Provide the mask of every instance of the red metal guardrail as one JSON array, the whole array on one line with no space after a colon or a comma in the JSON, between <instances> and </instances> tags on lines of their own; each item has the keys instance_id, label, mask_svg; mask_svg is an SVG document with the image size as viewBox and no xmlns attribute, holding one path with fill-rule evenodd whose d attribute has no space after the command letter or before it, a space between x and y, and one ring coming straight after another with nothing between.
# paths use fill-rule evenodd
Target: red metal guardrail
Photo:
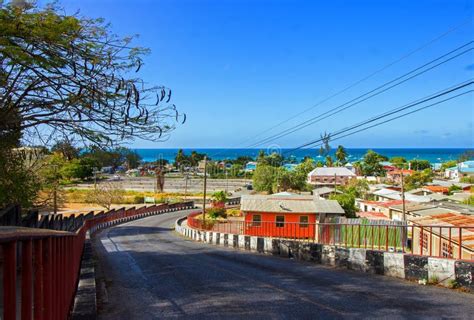
<instances>
[{"instance_id":1,"label":"red metal guardrail","mask_svg":"<svg viewBox=\"0 0 474 320\"><path fill-rule=\"evenodd\" d=\"M242 235L288 239L315 243L353 248L362 248L393 252L406 252L419 255L468 260L474 260L474 226L424 226L416 225L332 223L306 223L290 222L260 221L256 222L207 220L203 223L202 219L195 217L201 213L197 212L188 215L187 223L190 227L201 230Z\"/></svg>"},{"instance_id":2,"label":"red metal guardrail","mask_svg":"<svg viewBox=\"0 0 474 320\"><path fill-rule=\"evenodd\" d=\"M19 314L22 319L42 319L46 320L67 319L73 304L78 281L80 264L87 230L93 232L111 225L151 215L192 208L193 202L156 205L148 207L114 210L86 220L78 230L74 232L59 231L44 229L9 226L0 228L0 254L3 264L3 315L0 319L15 320ZM20 288L20 292L16 291Z\"/></svg>"}]
</instances>

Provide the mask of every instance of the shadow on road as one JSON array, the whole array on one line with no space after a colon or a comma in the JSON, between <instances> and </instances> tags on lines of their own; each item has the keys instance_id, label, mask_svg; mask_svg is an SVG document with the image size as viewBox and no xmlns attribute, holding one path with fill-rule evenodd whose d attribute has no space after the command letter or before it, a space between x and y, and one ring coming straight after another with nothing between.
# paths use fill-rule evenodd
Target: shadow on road
<instances>
[{"instance_id":1,"label":"shadow on road","mask_svg":"<svg viewBox=\"0 0 474 320\"><path fill-rule=\"evenodd\" d=\"M94 241L99 257L103 278L107 288L108 302L100 304L100 319L189 318L241 318L245 317L262 318L355 318L366 317L437 318L441 317L470 318L474 311L473 296L434 287L423 287L386 277L341 270L274 257L248 253L184 240L170 232L171 228L136 226L123 226L112 229L100 238L117 243L117 251L107 253L101 241Z\"/></svg>"}]
</instances>

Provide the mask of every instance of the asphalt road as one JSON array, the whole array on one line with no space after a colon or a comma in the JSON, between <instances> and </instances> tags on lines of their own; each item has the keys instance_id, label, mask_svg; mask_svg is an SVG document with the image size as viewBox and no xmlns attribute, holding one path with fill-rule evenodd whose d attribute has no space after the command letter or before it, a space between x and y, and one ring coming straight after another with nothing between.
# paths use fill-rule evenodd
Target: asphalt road
<instances>
[{"instance_id":1,"label":"asphalt road","mask_svg":"<svg viewBox=\"0 0 474 320\"><path fill-rule=\"evenodd\" d=\"M474 295L436 287L419 285L396 279L344 270L219 247L194 242L183 238L173 231L173 224L177 217L182 216L182 212L146 218L104 230L94 238L94 246L98 254L99 276L102 280L99 284L99 319L159 319L163 318L230 319L250 318L261 319L373 318L441 318L474 319Z\"/></svg>"}]
</instances>

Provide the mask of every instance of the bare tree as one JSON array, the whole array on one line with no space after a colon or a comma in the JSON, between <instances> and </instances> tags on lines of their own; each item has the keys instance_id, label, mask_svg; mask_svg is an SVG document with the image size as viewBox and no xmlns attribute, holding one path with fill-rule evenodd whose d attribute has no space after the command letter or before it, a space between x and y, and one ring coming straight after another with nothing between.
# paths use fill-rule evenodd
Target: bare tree
<instances>
[{"instance_id":1,"label":"bare tree","mask_svg":"<svg viewBox=\"0 0 474 320\"><path fill-rule=\"evenodd\" d=\"M112 204L117 204L123 202L124 191L118 183L99 183L95 189L91 192L88 200L93 203L95 203L109 210L110 210Z\"/></svg>"}]
</instances>

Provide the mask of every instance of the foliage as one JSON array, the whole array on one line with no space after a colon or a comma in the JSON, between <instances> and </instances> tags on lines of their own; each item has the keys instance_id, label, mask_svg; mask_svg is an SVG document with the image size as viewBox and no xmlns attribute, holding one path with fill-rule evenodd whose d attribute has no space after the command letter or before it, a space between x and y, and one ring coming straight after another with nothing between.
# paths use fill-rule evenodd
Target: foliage
<instances>
[{"instance_id":1,"label":"foliage","mask_svg":"<svg viewBox=\"0 0 474 320\"><path fill-rule=\"evenodd\" d=\"M468 150L459 156L458 161L460 162L464 162L469 160L474 159L474 150Z\"/></svg>"},{"instance_id":2,"label":"foliage","mask_svg":"<svg viewBox=\"0 0 474 320\"><path fill-rule=\"evenodd\" d=\"M467 183L474 184L474 176L467 176L465 177L461 177L460 180L461 183Z\"/></svg>"},{"instance_id":3,"label":"foliage","mask_svg":"<svg viewBox=\"0 0 474 320\"><path fill-rule=\"evenodd\" d=\"M347 162L347 152L345 148L341 145L339 145L335 153L336 161L337 165L345 165Z\"/></svg>"},{"instance_id":4,"label":"foliage","mask_svg":"<svg viewBox=\"0 0 474 320\"><path fill-rule=\"evenodd\" d=\"M212 194L212 199L217 202L223 202L227 201L227 196L225 192L226 191L217 191Z\"/></svg>"},{"instance_id":5,"label":"foliage","mask_svg":"<svg viewBox=\"0 0 474 320\"><path fill-rule=\"evenodd\" d=\"M203 160L206 155L204 154L199 153L193 150L190 156L188 156L184 153L183 149L179 149L175 157L175 166L178 168L182 169L185 167L194 167L198 166L199 162ZM210 159L208 156L207 158L208 162Z\"/></svg>"},{"instance_id":6,"label":"foliage","mask_svg":"<svg viewBox=\"0 0 474 320\"><path fill-rule=\"evenodd\" d=\"M59 141L51 147L51 152L58 152L62 154L65 159L70 160L74 159L79 157L79 149L74 146L69 140L65 139L66 140Z\"/></svg>"},{"instance_id":7,"label":"foliage","mask_svg":"<svg viewBox=\"0 0 474 320\"><path fill-rule=\"evenodd\" d=\"M233 160L232 159L232 163L235 165L240 165L244 166L249 162L253 161L254 159L252 157L248 156L240 156Z\"/></svg>"},{"instance_id":8,"label":"foliage","mask_svg":"<svg viewBox=\"0 0 474 320\"><path fill-rule=\"evenodd\" d=\"M366 154L365 154L361 163L360 164L360 168L362 175L367 176L383 176L385 173L385 171L380 163L382 161L386 161L387 158L377 153L372 150L368 150Z\"/></svg>"},{"instance_id":9,"label":"foliage","mask_svg":"<svg viewBox=\"0 0 474 320\"><path fill-rule=\"evenodd\" d=\"M81 159L73 159L63 165L60 171L62 177L69 180L74 179L80 179L82 180L87 179L93 176L93 172L94 162L90 159L85 158Z\"/></svg>"},{"instance_id":10,"label":"foliage","mask_svg":"<svg viewBox=\"0 0 474 320\"><path fill-rule=\"evenodd\" d=\"M296 190L302 191L307 190L310 188L307 183L307 179L308 175L315 167L314 160L310 158L307 158L306 160L295 167L295 168L290 174L292 177L291 189Z\"/></svg>"},{"instance_id":11,"label":"foliage","mask_svg":"<svg viewBox=\"0 0 474 320\"><path fill-rule=\"evenodd\" d=\"M293 171L286 170L282 167L276 167L266 164L258 164L253 176L253 186L256 191L262 191L270 193L276 192L280 190L287 191L285 190L304 191L310 190L307 181L307 176L310 171L314 169L314 161L309 158L303 162L296 166Z\"/></svg>"},{"instance_id":12,"label":"foliage","mask_svg":"<svg viewBox=\"0 0 474 320\"><path fill-rule=\"evenodd\" d=\"M253 187L256 191L263 192L273 193L274 188L278 173L280 168L276 168L272 166L263 164L258 164L255 171L253 175Z\"/></svg>"},{"instance_id":13,"label":"foliage","mask_svg":"<svg viewBox=\"0 0 474 320\"><path fill-rule=\"evenodd\" d=\"M405 177L405 183L404 187L406 191L422 187L426 184L432 181L433 177L433 173L430 169L426 169L422 171L418 171L412 172L414 173L410 175Z\"/></svg>"},{"instance_id":14,"label":"foliage","mask_svg":"<svg viewBox=\"0 0 474 320\"><path fill-rule=\"evenodd\" d=\"M242 215L240 210L238 209L227 209L227 217L238 217Z\"/></svg>"},{"instance_id":15,"label":"foliage","mask_svg":"<svg viewBox=\"0 0 474 320\"><path fill-rule=\"evenodd\" d=\"M369 190L369 185L367 180L365 179L352 179L348 181L347 185L343 187L343 192L348 193L352 195L356 198L360 198L365 199L367 198L367 194Z\"/></svg>"},{"instance_id":16,"label":"foliage","mask_svg":"<svg viewBox=\"0 0 474 320\"><path fill-rule=\"evenodd\" d=\"M457 166L457 163L459 163L455 160L452 160L442 163L441 168L441 170L445 170L449 168Z\"/></svg>"},{"instance_id":17,"label":"foliage","mask_svg":"<svg viewBox=\"0 0 474 320\"><path fill-rule=\"evenodd\" d=\"M464 201L464 205L465 204L469 205L474 206L474 195L470 194L472 195L467 199Z\"/></svg>"},{"instance_id":18,"label":"foliage","mask_svg":"<svg viewBox=\"0 0 474 320\"><path fill-rule=\"evenodd\" d=\"M427 160L420 160L414 159L409 162L410 166L411 169L414 170L420 171L421 170L430 169L431 167L431 165L429 161Z\"/></svg>"},{"instance_id":19,"label":"foliage","mask_svg":"<svg viewBox=\"0 0 474 320\"><path fill-rule=\"evenodd\" d=\"M214 220L218 218L225 218L227 217L225 208L211 208L206 212L209 217Z\"/></svg>"},{"instance_id":20,"label":"foliage","mask_svg":"<svg viewBox=\"0 0 474 320\"><path fill-rule=\"evenodd\" d=\"M333 158L329 155L327 155L325 159L325 163L327 167L332 167L334 165Z\"/></svg>"},{"instance_id":21,"label":"foliage","mask_svg":"<svg viewBox=\"0 0 474 320\"><path fill-rule=\"evenodd\" d=\"M349 218L353 218L356 217L357 207L356 209L355 202L355 196L349 193L344 193L342 194L334 194L329 197L331 198L329 199L338 201L338 202L344 210L345 212L345 216Z\"/></svg>"},{"instance_id":22,"label":"foliage","mask_svg":"<svg viewBox=\"0 0 474 320\"><path fill-rule=\"evenodd\" d=\"M21 5L13 2L0 6L0 85L0 139L12 132L24 134L23 138L47 140L54 134L100 145L109 145L136 137L156 141L163 139L174 127L174 122L186 120L170 102L171 91L163 87L149 86L133 73L140 71L143 64L143 57L150 50L131 46L132 38L128 37L122 38L112 33L110 27L100 19L89 19L76 15L66 15L62 9L52 5L42 9L33 2L25 2Z\"/></svg>"},{"instance_id":23,"label":"foliage","mask_svg":"<svg viewBox=\"0 0 474 320\"><path fill-rule=\"evenodd\" d=\"M398 156L396 157L392 157L390 160L391 163L396 167L402 169L406 169L407 167L407 162L406 158Z\"/></svg>"},{"instance_id":24,"label":"foliage","mask_svg":"<svg viewBox=\"0 0 474 320\"><path fill-rule=\"evenodd\" d=\"M37 204L43 206L51 207L53 203L55 193L57 198L61 199L63 198L62 193L63 191L62 184L64 177L62 173L62 169L67 163L67 161L61 153L52 153L41 160L36 176L40 184L41 192L41 196L37 199Z\"/></svg>"},{"instance_id":25,"label":"foliage","mask_svg":"<svg viewBox=\"0 0 474 320\"><path fill-rule=\"evenodd\" d=\"M89 165L95 166L99 168L106 167L111 167L116 168L124 164L128 164L128 168L135 168L139 165L141 158L136 152L125 147L119 147L110 149L103 149L95 146L91 146L82 156L82 158L86 158L90 160Z\"/></svg>"},{"instance_id":26,"label":"foliage","mask_svg":"<svg viewBox=\"0 0 474 320\"><path fill-rule=\"evenodd\" d=\"M451 195L456 191L462 191L462 188L459 186L455 185L451 185L448 189L449 196L450 195Z\"/></svg>"},{"instance_id":27,"label":"foliage","mask_svg":"<svg viewBox=\"0 0 474 320\"><path fill-rule=\"evenodd\" d=\"M8 148L0 147L0 208L12 204L19 204L25 208L29 208L33 206L33 203L40 188L40 183L35 174L35 167L26 167L24 154Z\"/></svg>"},{"instance_id":28,"label":"foliage","mask_svg":"<svg viewBox=\"0 0 474 320\"><path fill-rule=\"evenodd\" d=\"M284 158L281 154L275 152L271 154L266 156L263 152L263 157L261 153L260 153L257 159L257 163L260 165L267 165L275 167L279 167L283 164Z\"/></svg>"},{"instance_id":29,"label":"foliage","mask_svg":"<svg viewBox=\"0 0 474 320\"><path fill-rule=\"evenodd\" d=\"M134 204L143 204L144 202L144 196L136 195L136 197L135 195L133 199Z\"/></svg>"},{"instance_id":30,"label":"foliage","mask_svg":"<svg viewBox=\"0 0 474 320\"><path fill-rule=\"evenodd\" d=\"M89 199L88 199L90 203L95 203L109 210L110 210L112 203L123 203L124 190L120 188L120 184L112 183L105 182L107 183L102 183L98 184L96 189L89 194Z\"/></svg>"}]
</instances>

